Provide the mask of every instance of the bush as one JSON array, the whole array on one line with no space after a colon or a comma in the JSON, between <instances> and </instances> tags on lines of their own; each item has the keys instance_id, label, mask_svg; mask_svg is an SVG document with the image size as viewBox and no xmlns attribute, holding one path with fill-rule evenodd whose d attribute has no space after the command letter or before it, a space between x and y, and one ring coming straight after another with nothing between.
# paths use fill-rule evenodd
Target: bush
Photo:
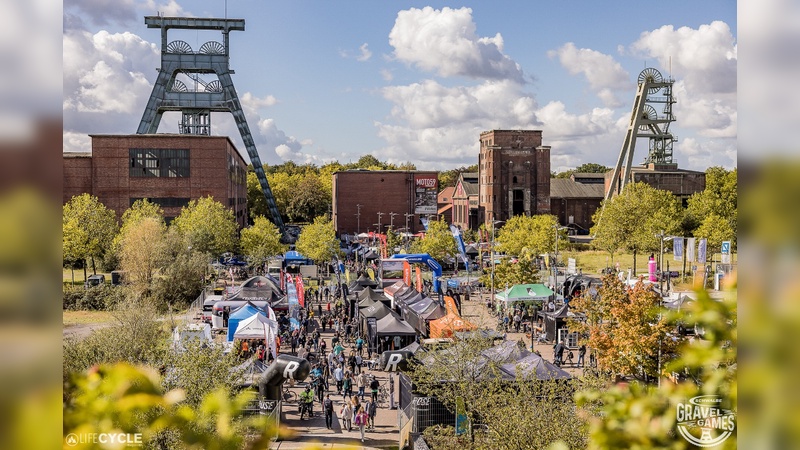
<instances>
[{"instance_id":1,"label":"bush","mask_svg":"<svg viewBox=\"0 0 800 450\"><path fill-rule=\"evenodd\" d=\"M104 310L113 309L124 298L126 293L124 288L116 287L108 285L104 285L86 289L82 287L75 287L68 289L63 292L63 308L66 310Z\"/></svg>"}]
</instances>

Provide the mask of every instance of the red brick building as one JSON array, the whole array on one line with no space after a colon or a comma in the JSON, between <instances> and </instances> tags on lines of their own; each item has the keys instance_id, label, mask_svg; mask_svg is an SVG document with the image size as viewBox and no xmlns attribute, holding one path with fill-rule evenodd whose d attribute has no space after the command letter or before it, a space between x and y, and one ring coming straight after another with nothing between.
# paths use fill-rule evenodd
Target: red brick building
<instances>
[{"instance_id":1,"label":"red brick building","mask_svg":"<svg viewBox=\"0 0 800 450\"><path fill-rule=\"evenodd\" d=\"M470 229L478 229L482 221L482 212L479 206L479 173L461 173L456 182L455 191L453 195L453 218L452 223L463 230Z\"/></svg>"},{"instance_id":2,"label":"red brick building","mask_svg":"<svg viewBox=\"0 0 800 450\"><path fill-rule=\"evenodd\" d=\"M631 170L629 182L633 183L638 182L643 182L657 189L669 191L679 199L684 207L687 205L688 198L693 194L705 190L705 173L686 169L679 169L677 164L657 164L651 163L644 166L633 166ZM604 179L604 192L608 192L613 174L613 170L606 172Z\"/></svg>"},{"instance_id":3,"label":"red brick building","mask_svg":"<svg viewBox=\"0 0 800 450\"><path fill-rule=\"evenodd\" d=\"M225 136L217 136L156 134L130 135L92 135L92 152L76 154L64 153L63 202L67 202L71 197L85 192L94 195L107 207L115 211L118 217L138 199L146 198L161 206L168 221L180 214L181 208L194 199L209 196L232 209L240 228L247 224L247 198L246 175L247 165L229 138Z\"/></svg>"},{"instance_id":4,"label":"red brick building","mask_svg":"<svg viewBox=\"0 0 800 450\"><path fill-rule=\"evenodd\" d=\"M488 227L495 220L506 220L517 215L550 214L550 146L542 146L542 130L492 130L481 133L480 138L479 169L479 206L485 213L483 219Z\"/></svg>"},{"instance_id":5,"label":"red brick building","mask_svg":"<svg viewBox=\"0 0 800 450\"><path fill-rule=\"evenodd\" d=\"M437 214L438 172L432 171L386 171L349 170L334 173L332 184L332 219L337 235L379 231L386 232L392 222L395 230L408 226L409 232L415 233L424 229L419 221L420 217L428 217L435 218Z\"/></svg>"}]
</instances>

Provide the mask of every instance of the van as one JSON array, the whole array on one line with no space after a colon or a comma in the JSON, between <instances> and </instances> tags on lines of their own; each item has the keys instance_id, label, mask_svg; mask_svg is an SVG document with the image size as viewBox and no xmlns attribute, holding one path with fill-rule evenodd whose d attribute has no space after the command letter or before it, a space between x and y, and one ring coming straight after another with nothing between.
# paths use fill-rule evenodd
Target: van
<instances>
[{"instance_id":1,"label":"van","mask_svg":"<svg viewBox=\"0 0 800 450\"><path fill-rule=\"evenodd\" d=\"M101 274L95 274L97 275L92 275L88 277L86 282L85 283L85 288L88 288L87 289L91 287L101 286L105 284L105 276Z\"/></svg>"}]
</instances>

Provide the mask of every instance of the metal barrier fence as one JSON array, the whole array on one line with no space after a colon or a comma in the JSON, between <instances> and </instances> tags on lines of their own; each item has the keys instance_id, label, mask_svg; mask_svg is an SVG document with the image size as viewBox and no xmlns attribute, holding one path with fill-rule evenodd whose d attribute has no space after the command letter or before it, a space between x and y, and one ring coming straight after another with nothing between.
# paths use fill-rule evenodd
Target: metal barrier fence
<instances>
[{"instance_id":1,"label":"metal barrier fence","mask_svg":"<svg viewBox=\"0 0 800 450\"><path fill-rule=\"evenodd\" d=\"M429 427L437 425L444 425L455 426L455 415L450 411L439 401L433 397L413 397L410 403L404 408L398 410L398 422L400 434L399 445L401 449L412 442L414 436L420 434Z\"/></svg>"},{"instance_id":2,"label":"metal barrier fence","mask_svg":"<svg viewBox=\"0 0 800 450\"><path fill-rule=\"evenodd\" d=\"M248 402L244 409L244 415L263 415L267 416L267 424L272 427L273 430L277 430L280 424L280 414L282 405L282 401L278 400L267 400L258 398Z\"/></svg>"}]
</instances>

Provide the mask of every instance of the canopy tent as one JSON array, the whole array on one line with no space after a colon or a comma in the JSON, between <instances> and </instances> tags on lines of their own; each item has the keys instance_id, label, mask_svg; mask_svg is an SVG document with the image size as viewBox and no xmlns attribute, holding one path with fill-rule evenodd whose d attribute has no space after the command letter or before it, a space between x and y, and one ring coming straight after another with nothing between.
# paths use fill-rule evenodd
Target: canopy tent
<instances>
[{"instance_id":1,"label":"canopy tent","mask_svg":"<svg viewBox=\"0 0 800 450\"><path fill-rule=\"evenodd\" d=\"M284 255L284 261L286 265L302 263L312 263L314 262L307 257L294 250L289 250Z\"/></svg>"},{"instance_id":2,"label":"canopy tent","mask_svg":"<svg viewBox=\"0 0 800 450\"><path fill-rule=\"evenodd\" d=\"M369 317L373 317L379 320L383 318L387 315L391 314L391 310L381 302L376 302L367 308L360 309L360 314L365 318Z\"/></svg>"},{"instance_id":3,"label":"canopy tent","mask_svg":"<svg viewBox=\"0 0 800 450\"><path fill-rule=\"evenodd\" d=\"M276 345L276 337L278 334L278 323L266 317L261 313L257 313L246 319L240 321L233 335L233 339L264 339L273 357L277 358Z\"/></svg>"},{"instance_id":4,"label":"canopy tent","mask_svg":"<svg viewBox=\"0 0 800 450\"><path fill-rule=\"evenodd\" d=\"M414 290L410 290L408 296L394 297L394 302L395 306L399 306L401 308L406 307L419 302L428 297Z\"/></svg>"},{"instance_id":5,"label":"canopy tent","mask_svg":"<svg viewBox=\"0 0 800 450\"><path fill-rule=\"evenodd\" d=\"M388 297L393 298L406 292L411 288L407 285L401 280L396 282L389 286L388 286L383 289L385 295L390 296Z\"/></svg>"},{"instance_id":6,"label":"canopy tent","mask_svg":"<svg viewBox=\"0 0 800 450\"><path fill-rule=\"evenodd\" d=\"M424 297L412 304L403 305L401 309L403 317L406 321L413 325L415 329L425 336L428 335L427 321L441 318L446 315L446 310L439 303L428 297Z\"/></svg>"},{"instance_id":7,"label":"canopy tent","mask_svg":"<svg viewBox=\"0 0 800 450\"><path fill-rule=\"evenodd\" d=\"M243 290L247 289L255 291L259 289L269 289L277 292L283 294L282 289L281 291L279 281L271 275L264 276L255 276L248 279L241 283L241 289Z\"/></svg>"},{"instance_id":8,"label":"canopy tent","mask_svg":"<svg viewBox=\"0 0 800 450\"><path fill-rule=\"evenodd\" d=\"M366 287L373 287L373 288L377 286L377 282L365 275L361 275L360 277L352 282L348 286L348 290L351 292L359 292L363 291Z\"/></svg>"},{"instance_id":9,"label":"canopy tent","mask_svg":"<svg viewBox=\"0 0 800 450\"><path fill-rule=\"evenodd\" d=\"M452 337L455 333L469 331L476 329L476 326L460 317L457 313L449 312L446 315L438 319L429 321L429 329L430 327L429 337L434 338L447 338Z\"/></svg>"},{"instance_id":10,"label":"canopy tent","mask_svg":"<svg viewBox=\"0 0 800 450\"><path fill-rule=\"evenodd\" d=\"M375 252L371 250L370 250L362 257L366 260L376 260L380 258L380 255L379 255Z\"/></svg>"},{"instance_id":11,"label":"canopy tent","mask_svg":"<svg viewBox=\"0 0 800 450\"><path fill-rule=\"evenodd\" d=\"M463 339L467 339L475 337L486 339L503 339L503 334L495 330L484 328L480 328L472 330L456 332L454 333L456 338Z\"/></svg>"},{"instance_id":12,"label":"canopy tent","mask_svg":"<svg viewBox=\"0 0 800 450\"><path fill-rule=\"evenodd\" d=\"M544 325L546 337L548 341L556 341L558 334L558 330L566 327L566 321L567 317L574 316L575 314L569 311L568 303L566 303L560 308L553 312L547 312L539 311L539 315L544 317Z\"/></svg>"},{"instance_id":13,"label":"canopy tent","mask_svg":"<svg viewBox=\"0 0 800 450\"><path fill-rule=\"evenodd\" d=\"M377 321L378 337L387 336L415 336L416 332L413 327L406 322L401 320L393 314L388 314Z\"/></svg>"},{"instance_id":14,"label":"canopy tent","mask_svg":"<svg viewBox=\"0 0 800 450\"><path fill-rule=\"evenodd\" d=\"M546 302L554 298L553 296L554 292L542 284L520 284L512 286L512 287L495 295L496 300L500 302L512 303L514 302L539 301Z\"/></svg>"},{"instance_id":15,"label":"canopy tent","mask_svg":"<svg viewBox=\"0 0 800 450\"><path fill-rule=\"evenodd\" d=\"M367 298L360 300L358 300L357 304L359 309L369 307L376 303L380 303L368 297Z\"/></svg>"},{"instance_id":16,"label":"canopy tent","mask_svg":"<svg viewBox=\"0 0 800 450\"><path fill-rule=\"evenodd\" d=\"M233 336L238 326L241 321L248 318L257 313L263 314L265 318L268 318L272 320L277 320L274 311L269 306L265 306L265 310L260 308L251 302L249 301L237 309L231 312L228 321L227 341L233 341L234 337Z\"/></svg>"},{"instance_id":17,"label":"canopy tent","mask_svg":"<svg viewBox=\"0 0 800 450\"><path fill-rule=\"evenodd\" d=\"M526 356L513 362L500 365L501 370L511 377L515 378L519 375L524 378L535 376L537 380L568 379L573 378L570 374L557 366L547 361L542 357L534 353L528 353Z\"/></svg>"},{"instance_id":18,"label":"canopy tent","mask_svg":"<svg viewBox=\"0 0 800 450\"><path fill-rule=\"evenodd\" d=\"M381 292L376 291L370 286L366 286L364 290L363 290L357 294L357 298L359 301L368 298L374 301L381 301L386 300L386 296Z\"/></svg>"}]
</instances>

